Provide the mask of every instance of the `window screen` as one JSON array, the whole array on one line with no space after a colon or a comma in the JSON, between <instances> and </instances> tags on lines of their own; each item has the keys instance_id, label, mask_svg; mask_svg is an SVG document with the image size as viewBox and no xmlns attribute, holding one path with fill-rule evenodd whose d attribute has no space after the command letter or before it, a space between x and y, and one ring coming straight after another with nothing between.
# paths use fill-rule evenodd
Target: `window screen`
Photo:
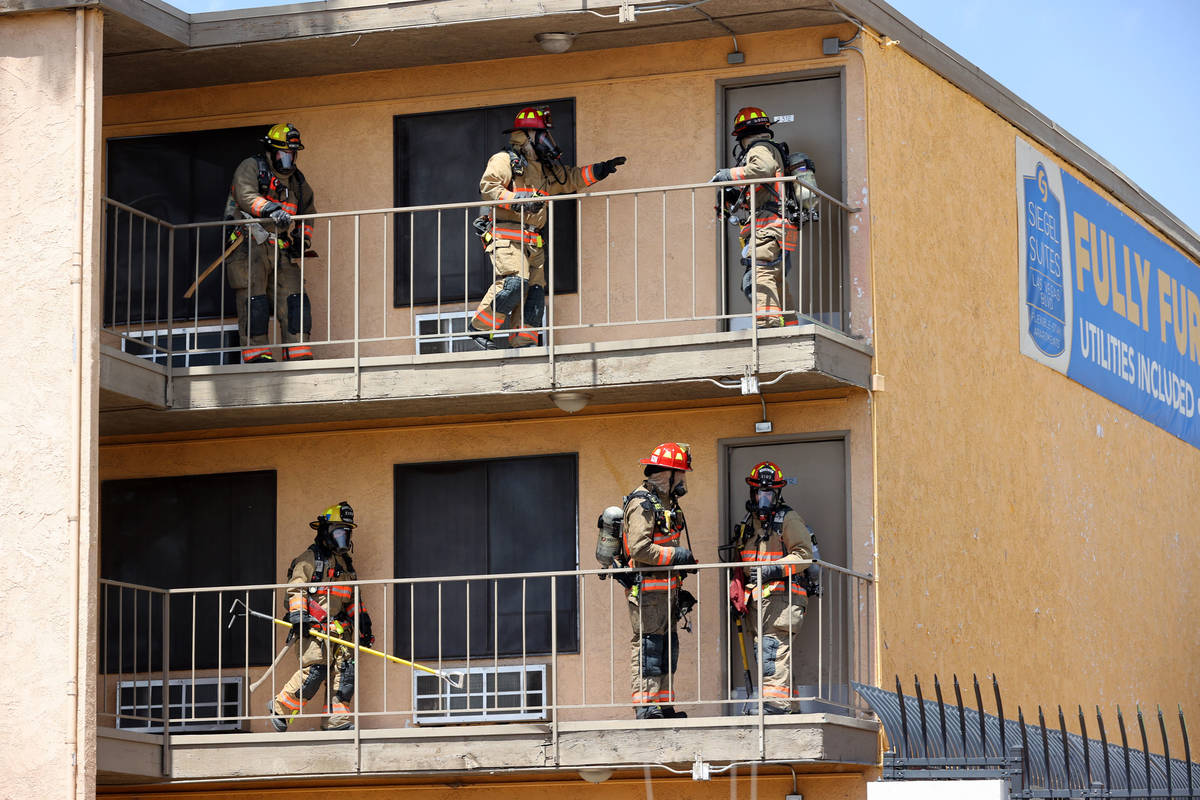
<instances>
[{"instance_id":1,"label":"window screen","mask_svg":"<svg viewBox=\"0 0 1200 800\"><path fill-rule=\"evenodd\" d=\"M240 161L261 151L266 125L192 132L108 139L105 196L173 224L221 220L234 171ZM104 312L106 324L128 320L167 320L167 270L168 244L165 231L160 239L155 226L147 227L144 237L142 221L122 212L114 225L114 214L109 210L105 222L107 234ZM227 289L222 308L222 282L218 273L209 277L190 300L182 297L195 278L197 257L201 271L223 252L220 227L202 232L197 252L197 230L176 231L174 246L174 319L211 318L234 311L233 289ZM156 264L163 264L161 273L156 272Z\"/></svg>"},{"instance_id":2,"label":"window screen","mask_svg":"<svg viewBox=\"0 0 1200 800\"><path fill-rule=\"evenodd\" d=\"M523 102L518 104L394 117L395 204L401 206L473 202L479 199L479 183L488 159L507 145L509 135L501 131L512 127L516 113L525 106L546 105L551 109L554 138L563 152L563 162L575 165L574 100ZM446 304L480 300L493 279L490 263L470 223L481 211L474 206L465 209L397 215L395 222L395 306ZM576 292L576 203L557 203L553 230L547 234L547 248L553 248L555 294Z\"/></svg>"},{"instance_id":3,"label":"window screen","mask_svg":"<svg viewBox=\"0 0 1200 800\"><path fill-rule=\"evenodd\" d=\"M402 578L466 575L494 575L577 569L577 456L571 454L481 461L396 465L395 470L395 575ZM551 580L547 578L499 578L440 583L428 583L398 588L395 601L396 653L421 659L502 657L551 652ZM556 579L558 652L574 652L578 649L576 579L562 575Z\"/></svg>"},{"instance_id":4,"label":"window screen","mask_svg":"<svg viewBox=\"0 0 1200 800\"><path fill-rule=\"evenodd\" d=\"M276 472L264 471L160 478L103 481L101 488L101 574L102 578L165 589L275 583ZM227 611L232 600L246 598L243 593L198 593L194 610L191 595L174 596L170 609L170 669L187 669L192 666L194 630L195 668L217 668L219 648L222 668L235 668L245 665L246 628L240 621L229 628ZM108 673L129 672L134 663L141 670L161 670L162 640L162 607L159 598L149 601L146 593L101 586L100 613L102 659ZM249 664L264 665L271 663L273 635L269 622L252 620L249 632ZM250 593L250 607L273 613L271 591Z\"/></svg>"}]
</instances>

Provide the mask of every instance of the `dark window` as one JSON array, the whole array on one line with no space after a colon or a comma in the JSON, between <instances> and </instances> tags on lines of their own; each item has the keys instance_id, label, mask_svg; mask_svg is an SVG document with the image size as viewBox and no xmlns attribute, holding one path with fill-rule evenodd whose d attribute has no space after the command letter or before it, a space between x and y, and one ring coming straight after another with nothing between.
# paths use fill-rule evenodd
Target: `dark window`
<instances>
[{"instance_id":1,"label":"dark window","mask_svg":"<svg viewBox=\"0 0 1200 800\"><path fill-rule=\"evenodd\" d=\"M103 481L101 488L101 576L107 579L164 589L275 583L276 472L264 471L160 478ZM193 595L174 595L170 608L170 669L191 669L194 648L196 669L217 668L219 648L222 668L244 667L247 631L242 620L230 627L227 611L233 599L246 600L246 593L203 593ZM102 659L108 673L162 669L162 607L160 597L132 590L101 586L100 611ZM266 621L252 620L248 632L250 665L266 665L272 661L273 632ZM269 613L274 611L271 591L250 592L250 607Z\"/></svg>"},{"instance_id":2,"label":"dark window","mask_svg":"<svg viewBox=\"0 0 1200 800\"><path fill-rule=\"evenodd\" d=\"M395 205L412 206L478 201L479 183L488 159L507 145L508 135L501 131L511 128L516 114L524 106L545 105L551 109L554 138L564 153L563 162L575 165L574 100L557 100L394 117ZM481 210L476 205L466 209L395 216L395 306L426 305L464 302L464 296L473 301L481 298L492 281L491 264L470 224ZM547 235L547 248L553 248L555 294L576 292L576 203L559 203L555 209L554 230Z\"/></svg>"},{"instance_id":3,"label":"dark window","mask_svg":"<svg viewBox=\"0 0 1200 800\"><path fill-rule=\"evenodd\" d=\"M492 575L577 569L577 456L572 454L479 461L399 465L395 467L395 573L397 577L429 577L463 575ZM440 597L437 583L414 584L411 592L403 586L395 593L396 654L424 659L501 656L551 652L551 578L511 578L441 583ZM574 652L578 648L576 579L571 575L555 578L557 601L557 644L559 652Z\"/></svg>"},{"instance_id":4,"label":"dark window","mask_svg":"<svg viewBox=\"0 0 1200 800\"><path fill-rule=\"evenodd\" d=\"M221 220L234 171L242 160L261 151L266 125L182 133L108 139L105 196L173 224ZM167 319L167 236L152 226L143 227L142 220L123 212L116 216L110 209L105 220L107 233L104 323ZM201 271L223 251L221 227L202 229L197 252L197 229L176 230L174 246L173 318L210 318L234 312L233 290L226 288L223 308L220 274L211 275L190 300L182 297L196 277L197 255ZM155 272L158 264L162 264L162 274Z\"/></svg>"}]
</instances>

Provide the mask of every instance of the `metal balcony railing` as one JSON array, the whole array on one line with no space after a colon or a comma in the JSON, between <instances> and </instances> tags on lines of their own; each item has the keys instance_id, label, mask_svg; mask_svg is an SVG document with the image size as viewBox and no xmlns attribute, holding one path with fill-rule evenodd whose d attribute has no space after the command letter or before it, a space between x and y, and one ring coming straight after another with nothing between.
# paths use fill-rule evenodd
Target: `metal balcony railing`
<instances>
[{"instance_id":1,"label":"metal balcony railing","mask_svg":"<svg viewBox=\"0 0 1200 800\"><path fill-rule=\"evenodd\" d=\"M732 241L738 235L724 209L716 206L721 187L780 181L770 179L719 184L690 184L549 197L545 247L546 295L544 318L537 327L543 356L552 362L560 345L715 332L754 325L754 310L740 288L744 269ZM499 203L470 202L317 214L295 217L314 226L313 251L297 262L313 306L312 330L303 336L319 359L403 355L477 349L464 325L495 276L473 224L476 215ZM235 303L223 252L235 228L253 225L254 221L173 224L106 197L103 249L106 261L103 324L112 345L172 367L239 362ZM800 225L797 248L789 256L787 278L791 294L783 313L844 332L848 318L847 266L852 207L819 190L809 220ZM268 292L274 294L278 273L272 270ZM273 323L270 332L277 345L281 336ZM509 319L520 323L520 304ZM273 259L286 262L286 256L276 250Z\"/></svg>"},{"instance_id":2,"label":"metal balcony railing","mask_svg":"<svg viewBox=\"0 0 1200 800\"><path fill-rule=\"evenodd\" d=\"M358 666L351 712L356 727L378 729L522 719L544 721L556 737L560 723L633 718L630 679L631 614L624 590L601 569L359 581L352 583L354 603L364 602L372 618L377 650L391 655L391 662L355 647ZM287 626L270 622L285 615L287 584L163 590L103 579L100 583L99 725L170 735L184 730L269 730L267 705L299 666L300 646L286 644ZM794 654L789 683L798 710L857 716L867 712L850 685L874 682L875 597L873 576L820 561L821 595L810 599L806 618L794 635ZM730 563L689 566L683 585L699 599L679 633L675 687L675 708L695 717L753 714L761 729L764 711L760 699L746 695L740 650L727 597ZM329 681L292 720L295 726L316 728L328 699ZM762 644L745 637L754 687L762 687Z\"/></svg>"}]
</instances>

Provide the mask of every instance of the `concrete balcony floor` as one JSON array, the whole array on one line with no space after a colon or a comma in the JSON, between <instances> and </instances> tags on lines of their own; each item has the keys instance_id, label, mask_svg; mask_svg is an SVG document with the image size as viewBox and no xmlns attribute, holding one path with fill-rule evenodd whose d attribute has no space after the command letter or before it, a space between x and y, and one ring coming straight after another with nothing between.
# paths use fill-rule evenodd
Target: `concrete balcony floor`
<instances>
[{"instance_id":1,"label":"concrete balcony floor","mask_svg":"<svg viewBox=\"0 0 1200 800\"><path fill-rule=\"evenodd\" d=\"M340 359L271 364L176 368L169 377L164 367L105 346L101 348L100 435L133 436L206 429L456 415L553 411L552 391L586 392L592 405L723 400L740 395L740 377L757 373L766 394L867 387L870 375L871 347L832 329L813 325L758 331L757 366L751 330L557 346L551 358L547 347L464 353Z\"/></svg>"},{"instance_id":2,"label":"concrete balcony floor","mask_svg":"<svg viewBox=\"0 0 1200 800\"><path fill-rule=\"evenodd\" d=\"M466 776L512 771L550 773L599 766L616 769L663 765L687 770L698 758L717 767L732 762L811 764L814 770L876 765L879 751L878 722L828 713L812 713L762 718L743 716L634 721L561 722L557 725L521 723L328 732L173 734L164 753L162 736L101 728L98 732L98 784L107 785L209 781L281 777L292 779L383 776L462 780Z\"/></svg>"}]
</instances>

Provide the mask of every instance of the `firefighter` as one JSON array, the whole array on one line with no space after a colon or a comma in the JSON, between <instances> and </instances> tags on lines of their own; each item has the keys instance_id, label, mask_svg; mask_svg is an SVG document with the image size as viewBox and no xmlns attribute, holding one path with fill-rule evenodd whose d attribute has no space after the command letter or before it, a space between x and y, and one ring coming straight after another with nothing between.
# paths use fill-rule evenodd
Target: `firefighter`
<instances>
[{"instance_id":1,"label":"firefighter","mask_svg":"<svg viewBox=\"0 0 1200 800\"><path fill-rule=\"evenodd\" d=\"M348 730L354 728L350 714L355 682L355 654L352 648L327 642L309 633L312 629L345 640L352 640L357 616L360 646L370 647L374 641L370 617L362 603L355 605L353 588L345 583L357 579L350 553L352 532L355 526L353 509L345 500L323 511L309 526L317 531L314 542L290 563L287 582L298 587L287 591L287 621L294 627L288 638L298 637L300 641L300 667L268 705L271 723L277 731L285 731L294 714L299 713L304 702L313 698L328 677L328 687L322 728L328 730Z\"/></svg>"},{"instance_id":2,"label":"firefighter","mask_svg":"<svg viewBox=\"0 0 1200 800\"><path fill-rule=\"evenodd\" d=\"M796 306L785 279L790 263L789 254L796 250L799 238L798 226L785 218L781 205L786 190L783 183L763 183L741 188L727 187L726 195L732 199L730 213L745 220L740 228L741 262L745 268L742 285L748 299L752 299L757 327L761 328L797 325ZM753 179L784 176L786 167L779 147L771 146L773 135L770 119L761 108L744 107L734 117L732 135L738 142L735 152L736 166L719 170L713 178L713 182ZM754 218L750 219L750 188L754 190Z\"/></svg>"},{"instance_id":3,"label":"firefighter","mask_svg":"<svg viewBox=\"0 0 1200 800\"><path fill-rule=\"evenodd\" d=\"M813 540L809 529L802 516L783 501L782 489L786 481L780 468L772 462L763 461L753 467L745 480L750 488L746 519L735 530L735 552L741 562L774 562L759 568L746 568L735 574L734 581L744 581L744 590L730 593L744 597L744 607L735 600L735 609L743 614L755 643L756 652L761 652L762 679L761 694L766 714L786 714L792 710L792 642L803 622L808 600L806 568L813 562Z\"/></svg>"},{"instance_id":4,"label":"firefighter","mask_svg":"<svg viewBox=\"0 0 1200 800\"><path fill-rule=\"evenodd\" d=\"M495 346L493 333L507 326L517 329L508 342L513 347L537 345L545 304L545 225L549 216L544 201L493 206L490 214L475 221L493 265L495 279L469 323L477 344L485 350ZM562 163L562 154L550 131L552 124L548 108L528 106L517 113L513 127L504 131L509 135L508 147L490 157L480 182L482 200L510 200L579 192L614 173L627 159L621 156L579 168Z\"/></svg>"},{"instance_id":5,"label":"firefighter","mask_svg":"<svg viewBox=\"0 0 1200 800\"><path fill-rule=\"evenodd\" d=\"M626 591L631 628L631 675L632 699L637 720L687 717L686 713L674 709L673 675L678 665L679 645L676 624L695 602L691 594L681 589L681 573L676 570L637 573L637 579ZM657 446L650 456L641 459L645 481L625 498L623 525L623 553L630 567L658 567L696 564L692 552L681 540L681 534L686 538L686 522L677 500L686 493L686 473L691 471L691 457L686 445L670 442Z\"/></svg>"},{"instance_id":6,"label":"firefighter","mask_svg":"<svg viewBox=\"0 0 1200 800\"><path fill-rule=\"evenodd\" d=\"M311 303L301 284L300 257L311 245L313 229L311 221L293 223L291 215L316 213L312 190L296 164L298 151L304 149L298 129L287 123L272 126L262 140L264 152L244 159L235 170L224 216L226 220L262 218L265 222L235 226L229 236L249 239L230 254L227 263L230 284L235 292L243 364L273 361L268 341L269 321L273 310L283 340L283 360L313 360L312 347L303 340L312 333Z\"/></svg>"}]
</instances>

